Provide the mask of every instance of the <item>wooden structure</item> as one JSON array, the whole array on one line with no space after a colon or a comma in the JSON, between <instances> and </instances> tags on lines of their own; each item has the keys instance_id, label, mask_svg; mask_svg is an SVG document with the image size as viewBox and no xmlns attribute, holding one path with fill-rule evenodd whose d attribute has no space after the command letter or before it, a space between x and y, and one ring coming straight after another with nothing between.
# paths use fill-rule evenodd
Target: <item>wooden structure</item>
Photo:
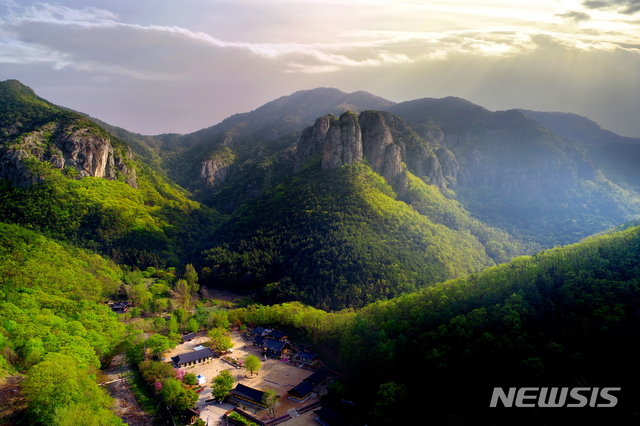
<instances>
[{"instance_id":1,"label":"wooden structure","mask_svg":"<svg viewBox=\"0 0 640 426\"><path fill-rule=\"evenodd\" d=\"M204 348L206 349L186 353L180 354L172 358L172 359L177 367L182 367L196 364L212 359L214 355L213 351L209 348Z\"/></svg>"},{"instance_id":2,"label":"wooden structure","mask_svg":"<svg viewBox=\"0 0 640 426\"><path fill-rule=\"evenodd\" d=\"M229 398L234 399L242 403L247 403L256 406L260 408L266 409L268 407L262 402L263 398L264 392L247 386L240 383L238 383L234 389L229 393Z\"/></svg>"}]
</instances>

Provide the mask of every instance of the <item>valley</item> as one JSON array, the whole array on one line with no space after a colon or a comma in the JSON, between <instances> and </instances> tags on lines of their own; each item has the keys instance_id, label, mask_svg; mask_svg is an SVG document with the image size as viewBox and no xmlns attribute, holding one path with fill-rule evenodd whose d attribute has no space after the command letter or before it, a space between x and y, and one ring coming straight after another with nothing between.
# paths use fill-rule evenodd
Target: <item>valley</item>
<instances>
[{"instance_id":1,"label":"valley","mask_svg":"<svg viewBox=\"0 0 640 426\"><path fill-rule=\"evenodd\" d=\"M209 368L203 391L185 381L185 370L166 362L181 348L184 334L201 333L199 342L218 355L235 346L246 361L239 335L260 326L277 328L318 353L339 377L316 397L348 425L411 424L417 411L436 425L499 424L556 424L583 419L597 425L634 425L640 419L636 338L640 328L640 181L637 151L640 140L619 136L580 116L522 110L491 111L460 98L425 99L396 103L365 92L346 93L328 88L300 91L191 134L138 135L48 102L16 80L0 81L0 379L0 398L11 408L0 411L0 425L122 425L111 399L95 381L113 355L122 353L137 375L136 394L148 420L187 424L194 418L189 409L207 407L215 372ZM618 405L610 410L501 410L488 407L493 388L519 387L621 387ZM294 405L282 391L278 417ZM112 311L107 302L130 302L122 314ZM266 392L265 376L245 382ZM269 421L266 410L258 411L260 420ZM269 372L282 362L269 359Z\"/></svg>"}]
</instances>

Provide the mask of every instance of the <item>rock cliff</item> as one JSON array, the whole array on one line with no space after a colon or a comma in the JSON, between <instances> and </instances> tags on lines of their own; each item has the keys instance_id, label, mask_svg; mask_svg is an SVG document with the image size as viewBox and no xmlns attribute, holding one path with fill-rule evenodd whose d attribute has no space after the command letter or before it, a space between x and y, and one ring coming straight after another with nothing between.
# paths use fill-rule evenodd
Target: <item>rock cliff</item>
<instances>
[{"instance_id":1,"label":"rock cliff","mask_svg":"<svg viewBox=\"0 0 640 426\"><path fill-rule=\"evenodd\" d=\"M331 169L365 159L373 170L381 175L401 194L407 186L407 168L416 175L428 178L431 183L442 188L447 187L447 181L456 182L459 166L453 153L445 148L440 147L436 150L408 127L401 118L388 113L379 111L364 111L358 117L352 112L343 113L338 119L331 115L318 118L313 126L307 127L302 133L297 146L295 170L299 170L309 159L322 155L322 169Z\"/></svg>"},{"instance_id":2,"label":"rock cliff","mask_svg":"<svg viewBox=\"0 0 640 426\"><path fill-rule=\"evenodd\" d=\"M299 141L296 153L296 160L294 168L295 171L299 170L308 160L318 155L322 154L322 150L323 142L332 122L335 118L334 116L331 115L318 118L313 126L310 126L304 129Z\"/></svg>"},{"instance_id":3,"label":"rock cliff","mask_svg":"<svg viewBox=\"0 0 640 426\"><path fill-rule=\"evenodd\" d=\"M363 152L362 135L357 115L353 112L347 111L341 115L337 121L332 121L330 126L323 141L322 150L322 169L332 169L337 168L345 164L351 164L362 160Z\"/></svg>"},{"instance_id":4,"label":"rock cliff","mask_svg":"<svg viewBox=\"0 0 640 426\"><path fill-rule=\"evenodd\" d=\"M16 186L26 186L40 181L44 178L26 163L31 159L47 163L55 169L64 170L67 176L78 178L90 176L114 180L121 176L132 187L137 188L136 169L128 164L133 157L130 147L118 144L118 149L114 149L114 145L107 135L99 134L92 129L72 124L64 125L53 121L34 130L21 134L18 127L0 142L0 178L6 179Z\"/></svg>"},{"instance_id":5,"label":"rock cliff","mask_svg":"<svg viewBox=\"0 0 640 426\"><path fill-rule=\"evenodd\" d=\"M367 158L372 169L381 175L391 184L397 187L404 188L406 184L404 177L404 168L402 164L402 148L394 142L394 138L383 113L376 111L366 111L360 114L359 121L362 133L363 149L363 154Z\"/></svg>"}]
</instances>

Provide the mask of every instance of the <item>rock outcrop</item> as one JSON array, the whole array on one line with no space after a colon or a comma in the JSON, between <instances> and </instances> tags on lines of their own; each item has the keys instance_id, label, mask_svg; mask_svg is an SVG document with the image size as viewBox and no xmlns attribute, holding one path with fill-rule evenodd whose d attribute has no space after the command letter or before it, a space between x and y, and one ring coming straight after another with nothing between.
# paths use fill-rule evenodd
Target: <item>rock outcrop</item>
<instances>
[{"instance_id":1,"label":"rock outcrop","mask_svg":"<svg viewBox=\"0 0 640 426\"><path fill-rule=\"evenodd\" d=\"M366 111L360 114L359 121L362 133L363 151L363 155L368 159L370 167L385 178L389 183L395 186L400 183L404 170L402 164L401 147L395 144L391 130L388 126L383 113L375 111Z\"/></svg>"},{"instance_id":2,"label":"rock outcrop","mask_svg":"<svg viewBox=\"0 0 640 426\"><path fill-rule=\"evenodd\" d=\"M0 149L0 177L9 181L13 184L22 187L42 181L43 178L26 165L25 161L31 158L41 162L47 162L55 169L70 171L66 175L81 178L89 176L115 180L120 174L130 186L137 188L136 172L134 167L127 165L132 158L132 153L129 147L120 147L116 150L108 137L93 133L87 128L77 128L73 125L61 128L60 124L50 123L36 130L18 136L2 142Z\"/></svg>"},{"instance_id":3,"label":"rock outcrop","mask_svg":"<svg viewBox=\"0 0 640 426\"><path fill-rule=\"evenodd\" d=\"M223 143L223 144L207 154L200 163L197 178L203 188L209 188L217 184L226 182L230 175L231 171L231 167L235 160L235 155L233 151Z\"/></svg>"},{"instance_id":4,"label":"rock outcrop","mask_svg":"<svg viewBox=\"0 0 640 426\"><path fill-rule=\"evenodd\" d=\"M296 171L300 169L307 161L316 156L322 154L322 150L323 142L332 122L335 118L334 116L330 115L318 118L313 126L305 128L300 138L296 152L296 159L294 169Z\"/></svg>"},{"instance_id":5,"label":"rock outcrop","mask_svg":"<svg viewBox=\"0 0 640 426\"><path fill-rule=\"evenodd\" d=\"M351 164L362 160L363 152L362 135L357 115L353 112L347 111L341 115L337 121L333 121L323 141L322 150L322 169L334 169L346 164Z\"/></svg>"},{"instance_id":6,"label":"rock outcrop","mask_svg":"<svg viewBox=\"0 0 640 426\"><path fill-rule=\"evenodd\" d=\"M225 161L221 159L216 158L211 160L203 161L200 165L199 178L206 181L207 185L212 185L215 183L223 183L227 180L229 172L229 165Z\"/></svg>"},{"instance_id":7,"label":"rock outcrop","mask_svg":"<svg viewBox=\"0 0 640 426\"><path fill-rule=\"evenodd\" d=\"M321 155L323 169L332 169L366 159L371 168L382 176L401 194L407 186L406 168L403 163L404 144L396 142L392 133L407 130L403 122L387 113L375 111L364 111L359 116L349 111L344 113L337 119L331 115L318 118L313 126L307 127L302 133L297 146L295 170L299 170L307 161ZM389 128L388 121L392 122L393 128Z\"/></svg>"}]
</instances>

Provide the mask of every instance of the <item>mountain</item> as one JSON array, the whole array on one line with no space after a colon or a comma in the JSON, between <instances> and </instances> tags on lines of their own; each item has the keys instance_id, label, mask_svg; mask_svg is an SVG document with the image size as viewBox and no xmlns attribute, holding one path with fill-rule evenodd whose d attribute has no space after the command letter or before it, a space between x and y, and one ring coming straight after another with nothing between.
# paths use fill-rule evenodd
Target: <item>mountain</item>
<instances>
[{"instance_id":1,"label":"mountain","mask_svg":"<svg viewBox=\"0 0 640 426\"><path fill-rule=\"evenodd\" d=\"M552 129L532 117L519 110L493 112L460 98L422 99L395 104L365 93L346 94L337 90L325 88L299 92L279 99L248 113L235 115L219 124L189 135L127 136L128 140L144 142L148 148L146 158L156 154L167 175L192 191L196 199L231 216L198 247L204 251L199 264L212 270L208 283L224 283L231 288L256 291L268 300L290 300L305 294L305 302L324 306L357 306L368 298L356 303L351 295L334 305L326 297L320 303L311 290L300 291L302 281L316 282L304 277L302 262L289 260L286 253L298 253L298 243L259 240L232 224L239 221L251 232L272 234L270 218L261 216L260 211L287 212L289 230L281 229L283 235L307 232L294 221L300 209L308 210L301 202L292 182L318 170L326 170L304 197L315 197L333 169L363 161L370 171L382 177L391 188L391 199L408 205L434 225L444 226L449 233L469 232L482 246L477 248L494 262L503 262L516 255L535 252L541 248L570 243L633 219L640 213L640 198L636 184L640 177L634 168L633 155L625 159L627 167L615 167L613 160L635 149L627 139L602 131L611 141L598 143L574 139L579 132L568 133L569 125ZM402 285L396 273L395 278L372 293L387 297L434 280L415 278ZM253 254L274 251L275 255L241 262L237 256L249 246ZM318 238L311 253L336 244L334 240ZM476 261L451 268L455 275L478 267ZM574 119L589 130L581 133L593 135L597 125ZM339 114L346 104L354 107L354 114ZM336 289L340 274L326 284ZM332 269L314 266L320 276ZM361 188L346 182L344 186L360 192ZM371 264L371 257L356 270ZM420 268L409 267L413 275ZM221 256L218 262L211 253Z\"/></svg>"},{"instance_id":2,"label":"mountain","mask_svg":"<svg viewBox=\"0 0 640 426\"><path fill-rule=\"evenodd\" d=\"M437 151L414 133L398 117L375 111L364 111L358 115L349 111L337 117L330 115L321 117L303 131L296 148L296 171L277 185L248 201L212 234L202 265L208 270L206 284L223 285L239 290L255 290L271 301L298 300L327 309L357 307L381 298L386 298L505 261L519 253L520 244L504 232L489 227L472 218L457 202L446 198L446 176L450 170L445 160L451 160L451 153L444 149ZM423 179L442 185L430 185L415 176L404 163L411 161L429 176ZM444 175L437 155L446 167Z\"/></svg>"},{"instance_id":3,"label":"mountain","mask_svg":"<svg viewBox=\"0 0 640 426\"><path fill-rule=\"evenodd\" d=\"M214 195L218 189L218 184L232 180L232 173L238 180L253 179L252 193L263 191L282 177L285 170L289 174L293 157L285 149L295 143L301 130L314 122L317 117L330 113L339 114L347 110L382 109L394 103L365 92L345 93L336 89L319 88L311 90L300 91L268 103L251 112L233 115L215 126L185 135L162 135L155 137L163 141L163 147L169 147L165 152L165 168L172 179L184 187L194 192L196 198L227 212L239 204L234 196L222 203L216 201ZM272 167L259 166L259 160L270 156L277 164Z\"/></svg>"},{"instance_id":4,"label":"mountain","mask_svg":"<svg viewBox=\"0 0 640 426\"><path fill-rule=\"evenodd\" d=\"M0 82L0 197L0 221L19 224L41 232L48 236L99 251L119 262L144 267L178 263L180 257L188 256L201 226L210 226L217 220L218 214L189 199L187 192L134 156L129 146L79 114L56 106L39 97L29 88L14 80Z\"/></svg>"},{"instance_id":5,"label":"mountain","mask_svg":"<svg viewBox=\"0 0 640 426\"><path fill-rule=\"evenodd\" d=\"M365 109L383 109L395 103L363 91L348 94L339 90L331 88L318 88L316 89L299 91L270 102L250 112L234 115L211 127L184 136L184 144L191 146L207 141L211 136L220 133L226 133L227 138L242 137L252 137L258 140L274 140L294 130L300 129L311 123L319 116L330 113L338 115L348 110L359 112Z\"/></svg>"},{"instance_id":6,"label":"mountain","mask_svg":"<svg viewBox=\"0 0 640 426\"><path fill-rule=\"evenodd\" d=\"M517 110L492 112L459 98L409 100L395 105L387 110L401 117L422 137L433 145L444 147L453 153L459 165L458 173L451 177L455 182L454 189L463 205L474 215L483 221L545 247L570 243L633 218L640 213L638 193L628 184L635 179L633 173L614 173L612 168L594 160L600 153L568 137L554 132Z\"/></svg>"},{"instance_id":7,"label":"mountain","mask_svg":"<svg viewBox=\"0 0 640 426\"><path fill-rule=\"evenodd\" d=\"M610 131L602 129L598 124L584 117L575 114L565 113L541 112L527 111L523 110L523 113L539 122L543 125L556 133L572 139L584 147L597 165L606 171L606 175L619 185L623 187L629 187L636 191L640 190L640 170L636 159L640 157L640 138L626 137L618 135Z\"/></svg>"},{"instance_id":8,"label":"mountain","mask_svg":"<svg viewBox=\"0 0 640 426\"><path fill-rule=\"evenodd\" d=\"M15 81L4 82L3 170L26 181L15 180L3 189L4 206L15 205L21 208L0 209L0 219L45 230L47 235L100 250L120 262L135 265L177 264L178 259L192 259L209 273L207 282L259 293L267 300L292 300L303 296L306 302L334 308L356 306L473 271L540 248L569 243L620 224L640 213L640 206L632 175L615 174L585 144L554 132L517 110L493 112L460 98L422 99L395 104L364 92L350 94L326 88L297 92L189 135L142 136L107 126L112 136L78 113L55 107ZM352 231L363 241L374 241L376 232L389 237L371 244L378 249L352 251L352 262L307 263L299 259L301 235L313 231L308 256L330 251ZM318 212L332 211L330 221L308 222ZM382 215L375 216L372 201L387 206ZM274 234L276 228L290 240L256 237ZM327 202L334 209L309 205L309 199ZM210 207L193 202L179 184L191 190L194 197ZM340 191L336 176L342 176L350 192ZM454 246L465 247L460 256L445 254ZM393 265L377 276L372 265ZM136 153L124 142L116 134L133 144ZM286 217L286 221L272 223L274 217ZM82 155L67 146L85 149ZM326 182L335 187L333 196ZM260 258L265 251L274 254Z\"/></svg>"},{"instance_id":9,"label":"mountain","mask_svg":"<svg viewBox=\"0 0 640 426\"><path fill-rule=\"evenodd\" d=\"M603 129L595 122L585 117L576 114L555 112L539 112L527 110L519 110L523 113L559 135L565 136L587 145L620 144L640 144L640 138L628 137L619 135L611 131Z\"/></svg>"},{"instance_id":10,"label":"mountain","mask_svg":"<svg viewBox=\"0 0 640 426\"><path fill-rule=\"evenodd\" d=\"M32 90L15 80L9 80L0 84L0 132L3 138L0 154L0 177L17 186L26 187L33 183L42 182L44 171L28 166L29 160L33 159L52 168L80 177L94 176L114 180L119 179L133 188L137 188L136 171L131 162L133 155L127 146L115 140L111 141L106 132L74 114L61 109L36 96Z\"/></svg>"}]
</instances>

